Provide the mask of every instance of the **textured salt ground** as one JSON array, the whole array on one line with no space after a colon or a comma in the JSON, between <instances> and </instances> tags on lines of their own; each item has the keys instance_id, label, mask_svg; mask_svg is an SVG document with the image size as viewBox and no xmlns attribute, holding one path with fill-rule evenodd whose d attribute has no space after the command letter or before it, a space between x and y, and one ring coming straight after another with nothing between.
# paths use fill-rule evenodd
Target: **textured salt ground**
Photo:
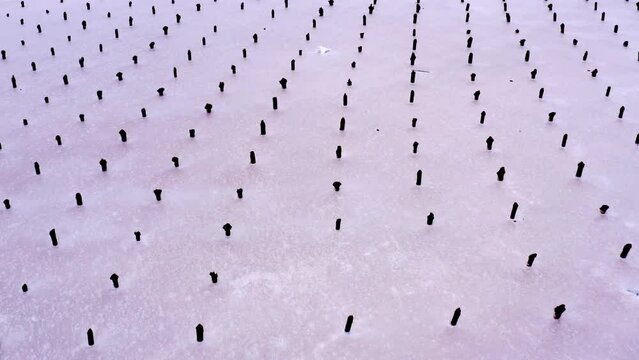
<instances>
[{"instance_id":1,"label":"textured salt ground","mask_svg":"<svg viewBox=\"0 0 639 360\"><path fill-rule=\"evenodd\" d=\"M637 240L639 166L634 138L639 131L633 104L639 96L635 5L620 1L601 4L595 13L590 2L555 1L556 24L544 1L509 1L510 24L505 22L501 1L471 3L471 22L464 24L464 3L424 0L417 25L417 62L417 83L409 84L414 2L379 1L364 27L360 21L369 3L363 1L309 2L247 1L242 12L237 1L203 2L200 14L192 2L156 2L157 15L151 16L149 2L94 2L87 12L83 2L2 3L0 42L9 55L0 65L5 85L0 91L3 120L0 124L0 196L11 199L12 209L0 212L0 357L9 359L64 358L633 358L637 350L639 267L633 249L624 261L618 257L623 245ZM559 322L552 319L552 309L563 302L568 309ZM449 327L451 315L458 306L463 311L457 327ZM514 200L520 204L516 223L507 219ZM56 227L60 245L52 248L47 232ZM204 342L196 343L194 327L204 324ZM582 179L573 177L579 160L587 163ZM355 315L352 332L343 333L347 315ZM120 275L120 287L114 290L108 277L114 272ZM95 331L96 345L86 345L86 329ZM506 181L498 183L494 172L505 165ZM163 188L163 201L157 204L151 190ZM526 257L538 252L533 268L525 268ZM99 158L110 161L107 173L99 172ZM73 196L81 191L85 205L76 208ZM423 186L415 187L415 172L423 170ZM225 238L222 224L233 224L232 237ZM267 122L267 137L259 136L259 121ZM10 89L9 76L15 75L21 90ZM496 139L491 153L484 146L488 135ZM466 49L467 27L474 39L472 50ZM121 144L117 131L126 130L130 141ZM597 210L603 203L612 207L604 217ZM42 175L33 174L33 161L41 163ZM335 146L343 146L343 159L335 159ZM434 226L426 226L427 213L435 213ZM255 151L258 163L250 166L248 152ZM210 284L210 271L219 273L218 284ZM338 131L340 117L346 117L346 132ZM339 194L330 186L336 179L343 183ZM278 96L279 110L271 110L271 97ZM570 134L566 148L559 147L564 132ZM210 116L202 108L207 101L215 106ZM277 81L288 78L288 90L281 90ZM335 218L343 218L341 231L334 231ZM478 124L481 110L487 111L486 124ZM627 107L623 120L616 117L621 105ZM469 50L475 55L472 66L465 63ZM553 124L546 121L550 111L558 112ZM408 103L410 89L416 91L415 104ZM530 63L523 62L526 48L532 51ZM64 145L57 147L53 137L60 133ZM95 90L104 90L104 100L98 103ZM418 154L411 154L413 141L420 142ZM180 157L180 168L172 167L172 156ZM535 81L528 75L534 67L540 71ZM326 54L315 52L320 45L332 49ZM80 56L87 58L84 70L76 62ZM536 98L540 87L546 88L543 101ZM566 35L559 34L559 22L566 23ZM218 81L225 81L225 93L218 93ZM482 90L479 102L472 101L475 90ZM140 230L143 238L137 243L132 232ZM186 61L187 48L193 51L193 62ZM121 84L114 76L119 70L125 74ZM607 11L607 21L599 22L600 11ZM136 53L141 61L136 66L129 59ZM139 117L142 106L148 109L148 118ZM134 27L127 27L127 16L134 16ZM62 85L63 74L69 75L70 86ZM36 61L39 71L31 73L30 62ZM296 59L296 71L290 72L290 59ZM178 79L172 79L172 66L178 67ZM196 138L188 138L189 128L196 128ZM613 87L610 98L603 95L608 85ZM346 91L350 106L340 104ZM161 99L154 90L167 88ZM243 187L242 201L234 192ZM121 39L112 38L117 26Z\"/></svg>"}]
</instances>

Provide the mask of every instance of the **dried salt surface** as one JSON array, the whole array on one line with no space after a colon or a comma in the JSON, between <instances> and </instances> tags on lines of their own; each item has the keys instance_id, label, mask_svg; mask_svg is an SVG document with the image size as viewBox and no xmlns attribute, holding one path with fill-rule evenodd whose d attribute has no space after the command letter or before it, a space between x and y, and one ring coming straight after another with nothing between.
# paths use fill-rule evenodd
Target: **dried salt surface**
<instances>
[{"instance_id":1,"label":"dried salt surface","mask_svg":"<svg viewBox=\"0 0 639 360\"><path fill-rule=\"evenodd\" d=\"M24 1L1 1L0 46L8 57L0 62L0 198L10 200L11 208L0 212L0 359L348 358L634 359L639 348L639 260L634 249L623 259L619 256L625 243L637 244L639 232L639 157L636 101L639 97L639 12L633 2L609 2L561 1L517 1L507 2L508 22L501 1L472 1L466 24L466 2L424 0L414 25L415 1L378 0L371 15L366 1L310 1L252 0L244 2L202 0L199 13L192 1L93 1L88 11L84 1ZM563 303L567 308L559 320L553 319L553 309ZM415 65L410 66L414 28L417 40ZM59 244L53 248L48 232L55 227ZM455 328L449 324L456 308L462 311ZM203 324L203 342L197 342L195 326ZM586 163L581 178L574 176L580 161ZM354 315L351 331L344 333L348 315ZM538 253L532 267L525 266L530 253ZM94 333L95 345L87 345L87 329ZM509 217L514 201L519 205L513 221ZM109 278L115 273L120 278L117 290ZM416 171L422 170L422 186L416 186ZM495 174L503 166L506 172L502 183ZM108 160L108 170L102 173L99 159ZM156 201L153 189L162 189L162 201ZM260 121L265 120L267 135L260 135ZM81 193L83 205L77 207L74 194ZM40 163L41 175L34 174L33 162ZM485 148L488 137L495 139L490 151ZM120 140L119 130L127 132L127 143ZM221 227L231 223L230 237ZM277 82L286 77L286 90ZM257 163L248 162L252 150Z\"/></svg>"}]
</instances>

